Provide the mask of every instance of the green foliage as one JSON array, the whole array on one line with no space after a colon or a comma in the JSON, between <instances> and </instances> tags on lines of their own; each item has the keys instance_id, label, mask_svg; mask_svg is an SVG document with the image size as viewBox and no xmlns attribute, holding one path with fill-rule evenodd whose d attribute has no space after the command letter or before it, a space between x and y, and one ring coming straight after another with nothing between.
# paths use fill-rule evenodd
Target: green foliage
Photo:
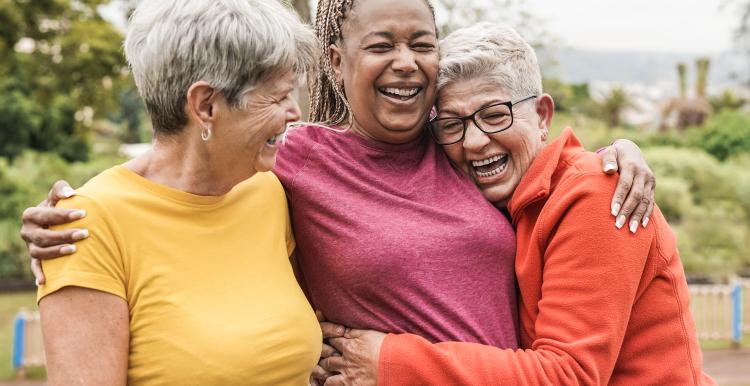
<instances>
[{"instance_id":1,"label":"green foliage","mask_svg":"<svg viewBox=\"0 0 750 386\"><path fill-rule=\"evenodd\" d=\"M56 181L60 179L66 179L74 186L78 186L103 170L122 161L119 157L108 155L98 157L96 161L85 163L78 162L68 163L55 154L28 151L20 154L11 165L6 159L0 158L0 194L3 198L0 202L0 278L30 278L26 248L18 233L21 225L20 220L22 212L26 207L35 205L46 197L48 188Z\"/></svg>"},{"instance_id":2,"label":"green foliage","mask_svg":"<svg viewBox=\"0 0 750 386\"><path fill-rule=\"evenodd\" d=\"M710 97L709 102L714 112L720 112L724 110L738 110L748 102L743 98L739 97L730 89L726 89L718 96Z\"/></svg>"},{"instance_id":3,"label":"green foliage","mask_svg":"<svg viewBox=\"0 0 750 386\"><path fill-rule=\"evenodd\" d=\"M132 87L121 51L122 35L99 16L96 7L109 1L93 0L46 0L32 1L8 0L0 2L0 94L0 156L12 159L26 148L57 153L69 161L87 160L91 141L92 123L117 107L117 90Z\"/></svg>"},{"instance_id":4,"label":"green foliage","mask_svg":"<svg viewBox=\"0 0 750 386\"><path fill-rule=\"evenodd\" d=\"M750 115L737 111L731 111L725 110L711 118L704 129L693 129L691 133L691 144L704 150L721 160L745 153L750 153Z\"/></svg>"}]
</instances>

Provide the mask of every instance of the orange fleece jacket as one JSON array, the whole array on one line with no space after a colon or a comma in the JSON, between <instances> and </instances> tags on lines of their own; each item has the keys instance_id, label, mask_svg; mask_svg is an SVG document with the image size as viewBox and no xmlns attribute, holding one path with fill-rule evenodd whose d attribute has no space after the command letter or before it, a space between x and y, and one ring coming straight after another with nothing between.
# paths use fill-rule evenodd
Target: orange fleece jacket
<instances>
[{"instance_id":1,"label":"orange fleece jacket","mask_svg":"<svg viewBox=\"0 0 750 386\"><path fill-rule=\"evenodd\" d=\"M518 247L515 266L520 292L519 308L521 349L517 351L470 343L448 342L433 344L418 336L409 334L388 334L381 348L378 371L378 385L696 385L715 384L702 370L702 357L689 307L689 293L675 238L662 214L655 209L648 227L634 234L616 229L609 208L617 177L602 174L600 157L584 150L571 129L566 129L559 138L542 150L523 177L508 206L517 232Z\"/></svg>"}]
</instances>

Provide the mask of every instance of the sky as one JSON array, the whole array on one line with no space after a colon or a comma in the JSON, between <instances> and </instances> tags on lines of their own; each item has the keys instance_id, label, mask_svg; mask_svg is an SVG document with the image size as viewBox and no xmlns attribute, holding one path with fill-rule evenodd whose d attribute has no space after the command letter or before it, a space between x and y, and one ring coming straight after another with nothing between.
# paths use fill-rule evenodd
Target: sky
<instances>
[{"instance_id":1,"label":"sky","mask_svg":"<svg viewBox=\"0 0 750 386\"><path fill-rule=\"evenodd\" d=\"M732 50L732 32L740 19L735 7L740 0L526 0L534 15L542 19L543 27L568 47L599 51L645 51L708 54L724 52ZM100 9L105 17L124 27L124 19L117 0ZM497 4L503 2L499 0L484 0Z\"/></svg>"},{"instance_id":2,"label":"sky","mask_svg":"<svg viewBox=\"0 0 750 386\"><path fill-rule=\"evenodd\" d=\"M740 19L732 0L528 0L535 15L541 17L547 30L567 45L573 48L602 51L646 51L707 54L729 51L732 47L732 32Z\"/></svg>"}]
</instances>

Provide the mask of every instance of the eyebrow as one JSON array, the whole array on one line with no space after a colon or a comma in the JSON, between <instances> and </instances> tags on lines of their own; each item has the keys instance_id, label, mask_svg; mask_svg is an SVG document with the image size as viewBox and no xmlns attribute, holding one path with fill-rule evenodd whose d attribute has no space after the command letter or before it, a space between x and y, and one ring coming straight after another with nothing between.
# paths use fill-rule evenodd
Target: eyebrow
<instances>
[{"instance_id":1,"label":"eyebrow","mask_svg":"<svg viewBox=\"0 0 750 386\"><path fill-rule=\"evenodd\" d=\"M452 110L445 110L439 109L437 117L440 118L454 118L465 117L465 115L461 115ZM478 108L473 111L475 111L480 110L489 106L498 104L507 103L496 99L494 99L483 104ZM441 117L441 114L451 114L451 116L445 117L446 116Z\"/></svg>"},{"instance_id":2,"label":"eyebrow","mask_svg":"<svg viewBox=\"0 0 750 386\"><path fill-rule=\"evenodd\" d=\"M394 34L390 32L386 31L379 31L375 32L371 32L364 36L367 38L374 36L382 37L390 39L394 39ZM433 32L426 30L418 30L411 34L410 39L416 39L423 36L429 35L436 36L435 32Z\"/></svg>"}]
</instances>

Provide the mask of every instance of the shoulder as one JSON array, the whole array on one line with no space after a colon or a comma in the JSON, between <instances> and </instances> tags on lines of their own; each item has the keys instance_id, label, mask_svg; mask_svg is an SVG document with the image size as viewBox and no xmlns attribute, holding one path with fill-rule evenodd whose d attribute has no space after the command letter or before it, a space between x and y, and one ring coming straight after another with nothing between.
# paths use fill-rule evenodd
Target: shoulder
<instances>
[{"instance_id":1,"label":"shoulder","mask_svg":"<svg viewBox=\"0 0 750 386\"><path fill-rule=\"evenodd\" d=\"M316 125L304 125L289 130L285 140L279 147L276 164L274 171L285 186L289 187L297 174L305 168L305 167L312 159L316 159L321 148L330 148L332 143L340 136L341 128Z\"/></svg>"},{"instance_id":2,"label":"shoulder","mask_svg":"<svg viewBox=\"0 0 750 386\"><path fill-rule=\"evenodd\" d=\"M81 209L86 211L86 217L80 221L88 223L95 223L106 222L109 216L108 212L123 205L122 196L129 190L127 180L121 177L118 172L117 167L113 167L102 172L88 181L81 187L76 190L76 194L70 198L58 202L57 207L69 209Z\"/></svg>"}]
</instances>

